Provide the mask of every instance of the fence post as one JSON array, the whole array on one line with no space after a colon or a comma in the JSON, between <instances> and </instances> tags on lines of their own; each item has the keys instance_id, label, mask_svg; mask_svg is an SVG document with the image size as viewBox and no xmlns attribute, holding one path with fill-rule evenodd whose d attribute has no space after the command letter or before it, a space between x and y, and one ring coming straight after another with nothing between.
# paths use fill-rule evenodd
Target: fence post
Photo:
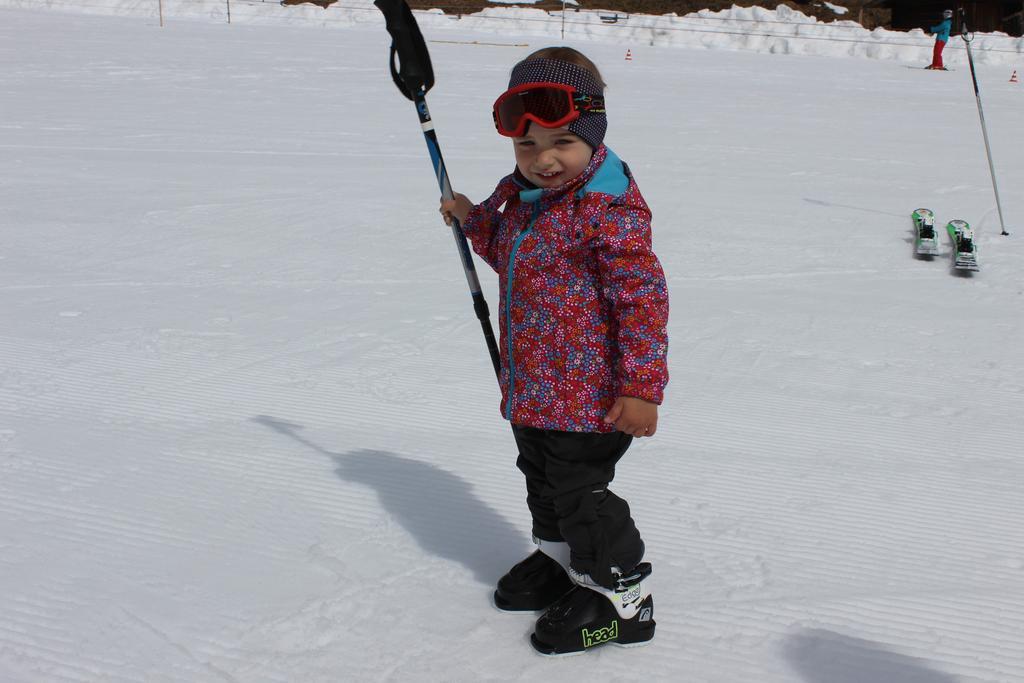
<instances>
[{"instance_id":1,"label":"fence post","mask_svg":"<svg viewBox=\"0 0 1024 683\"><path fill-rule=\"evenodd\" d=\"M230 4L230 0L226 0L227 8L227 23L231 25L231 15Z\"/></svg>"},{"instance_id":2,"label":"fence post","mask_svg":"<svg viewBox=\"0 0 1024 683\"><path fill-rule=\"evenodd\" d=\"M163 14L162 9L162 0L158 0L159 22L160 27L164 26Z\"/></svg>"}]
</instances>

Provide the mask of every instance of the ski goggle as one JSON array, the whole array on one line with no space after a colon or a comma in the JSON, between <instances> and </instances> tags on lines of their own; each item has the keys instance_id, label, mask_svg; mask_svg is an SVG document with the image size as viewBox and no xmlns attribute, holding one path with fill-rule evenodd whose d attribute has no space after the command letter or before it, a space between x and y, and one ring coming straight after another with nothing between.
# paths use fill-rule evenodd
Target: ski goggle
<instances>
[{"instance_id":1,"label":"ski goggle","mask_svg":"<svg viewBox=\"0 0 1024 683\"><path fill-rule=\"evenodd\" d=\"M573 86L563 84L546 82L523 84L509 89L496 100L493 107L493 117L498 133L508 137L523 137L530 120L546 128L558 128L564 126L577 119L582 112L597 113L605 113L604 99L600 96L578 93Z\"/></svg>"}]
</instances>

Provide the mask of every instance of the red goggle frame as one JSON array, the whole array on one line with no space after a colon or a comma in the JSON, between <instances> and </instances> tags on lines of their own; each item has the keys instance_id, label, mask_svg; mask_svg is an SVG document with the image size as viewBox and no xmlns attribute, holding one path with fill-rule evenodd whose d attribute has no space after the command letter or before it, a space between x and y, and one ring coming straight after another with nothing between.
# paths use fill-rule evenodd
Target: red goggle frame
<instances>
[{"instance_id":1,"label":"red goggle frame","mask_svg":"<svg viewBox=\"0 0 1024 683\"><path fill-rule=\"evenodd\" d=\"M537 82L524 84L512 88L504 93L495 101L492 112L496 128L499 134L509 137L523 137L530 120L546 128L558 128L566 125L577 119L582 112L605 113L604 97L578 93L573 86L557 83Z\"/></svg>"}]
</instances>

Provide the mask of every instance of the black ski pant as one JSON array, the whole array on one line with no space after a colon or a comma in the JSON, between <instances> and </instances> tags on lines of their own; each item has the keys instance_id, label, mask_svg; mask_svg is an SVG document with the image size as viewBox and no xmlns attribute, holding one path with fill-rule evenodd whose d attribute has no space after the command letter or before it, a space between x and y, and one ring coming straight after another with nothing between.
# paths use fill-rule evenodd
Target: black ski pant
<instances>
[{"instance_id":1,"label":"black ski pant","mask_svg":"<svg viewBox=\"0 0 1024 683\"><path fill-rule=\"evenodd\" d=\"M611 569L614 565L625 572L634 568L643 558L644 546L626 501L612 493L607 487L614 477L616 464L628 449L633 437L622 432L604 433L565 432L512 425L519 452L517 465L526 477L527 503L533 519L533 534L541 540L568 543L571 553L571 565L574 570L588 574L598 583L608 588L614 587Z\"/></svg>"}]
</instances>

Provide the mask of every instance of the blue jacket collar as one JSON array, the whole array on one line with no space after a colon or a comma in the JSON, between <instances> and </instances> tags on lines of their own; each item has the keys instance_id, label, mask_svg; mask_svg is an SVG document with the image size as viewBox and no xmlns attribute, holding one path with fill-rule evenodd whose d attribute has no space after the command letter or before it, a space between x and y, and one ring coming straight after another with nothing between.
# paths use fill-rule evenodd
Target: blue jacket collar
<instances>
[{"instance_id":1,"label":"blue jacket collar","mask_svg":"<svg viewBox=\"0 0 1024 683\"><path fill-rule=\"evenodd\" d=\"M582 198L586 193L596 192L617 196L623 194L629 186L629 179L625 171L625 166L617 156L607 146L601 145L594 153L589 164L580 175L560 186L553 188L538 188L531 183L516 169L514 176L515 182L522 188L519 193L520 200L525 203L534 203L543 200L557 199L571 192L575 192L577 197Z\"/></svg>"}]
</instances>

